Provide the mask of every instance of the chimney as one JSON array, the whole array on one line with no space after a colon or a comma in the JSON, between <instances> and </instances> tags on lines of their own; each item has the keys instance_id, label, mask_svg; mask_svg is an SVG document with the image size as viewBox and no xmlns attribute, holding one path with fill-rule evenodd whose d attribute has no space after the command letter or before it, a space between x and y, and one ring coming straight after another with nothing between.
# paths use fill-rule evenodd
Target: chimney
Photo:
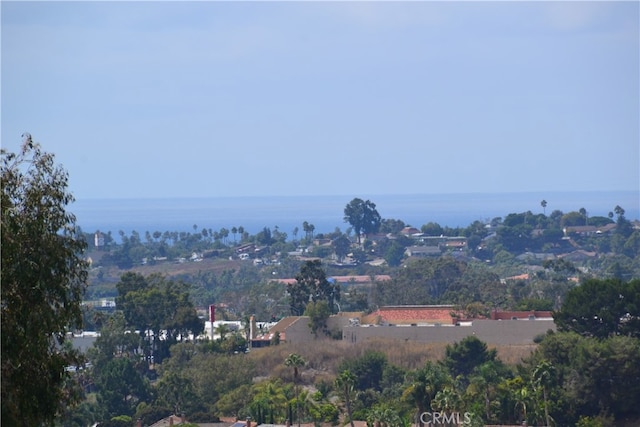
<instances>
[{"instance_id":1,"label":"chimney","mask_svg":"<svg viewBox=\"0 0 640 427\"><path fill-rule=\"evenodd\" d=\"M251 417L247 417L246 422L246 427L251 427Z\"/></svg>"},{"instance_id":2,"label":"chimney","mask_svg":"<svg viewBox=\"0 0 640 427\"><path fill-rule=\"evenodd\" d=\"M255 316L253 315L251 315L250 320L250 339L255 339L256 337L256 323Z\"/></svg>"}]
</instances>

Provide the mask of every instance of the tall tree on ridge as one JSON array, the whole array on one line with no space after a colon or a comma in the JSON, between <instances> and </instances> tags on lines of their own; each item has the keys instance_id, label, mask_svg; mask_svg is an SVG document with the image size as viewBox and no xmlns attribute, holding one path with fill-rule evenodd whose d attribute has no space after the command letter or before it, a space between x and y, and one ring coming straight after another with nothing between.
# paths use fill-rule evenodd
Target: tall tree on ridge
<instances>
[{"instance_id":1,"label":"tall tree on ridge","mask_svg":"<svg viewBox=\"0 0 640 427\"><path fill-rule=\"evenodd\" d=\"M361 244L361 234L364 233L366 235L377 232L380 227L382 219L379 213L377 212L375 203L371 202L370 200L364 201L359 198L354 198L351 202L346 205L344 211L344 221L350 224L353 228L357 237L358 244Z\"/></svg>"}]
</instances>

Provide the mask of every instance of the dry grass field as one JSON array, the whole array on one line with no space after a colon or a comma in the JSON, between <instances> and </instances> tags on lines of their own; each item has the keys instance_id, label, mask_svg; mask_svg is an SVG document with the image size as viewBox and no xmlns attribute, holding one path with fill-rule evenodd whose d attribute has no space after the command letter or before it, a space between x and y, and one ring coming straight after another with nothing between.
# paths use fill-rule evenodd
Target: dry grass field
<instances>
[{"instance_id":1,"label":"dry grass field","mask_svg":"<svg viewBox=\"0 0 640 427\"><path fill-rule=\"evenodd\" d=\"M337 368L343 360L359 358L371 349L385 354L389 363L408 369L414 369L421 368L428 360L437 361L442 359L445 354L446 343L423 343L399 341L391 339L382 339L370 340L355 344L339 341L320 339L315 342L302 345L292 345L284 343L274 347L255 349L250 352L250 357L254 359L258 368L258 375L262 377L275 377L286 378L291 375L290 370L282 363L290 353L298 353L308 362L302 373L306 383L313 383L323 379L332 381ZM531 354L537 345L511 345L496 347L499 359L510 365L515 365Z\"/></svg>"}]
</instances>

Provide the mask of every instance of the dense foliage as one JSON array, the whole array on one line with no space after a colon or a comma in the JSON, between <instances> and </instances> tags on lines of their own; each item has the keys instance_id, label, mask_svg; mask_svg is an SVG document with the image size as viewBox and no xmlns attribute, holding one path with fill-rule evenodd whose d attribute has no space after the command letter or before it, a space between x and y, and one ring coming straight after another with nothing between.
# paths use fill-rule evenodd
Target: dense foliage
<instances>
[{"instance_id":1,"label":"dense foliage","mask_svg":"<svg viewBox=\"0 0 640 427\"><path fill-rule=\"evenodd\" d=\"M16 154L2 150L1 176L2 194L1 206L2 324L2 425L31 426L52 423L54 416L79 397L68 383L69 375L65 367L81 365L81 358L67 343L66 334L75 327L81 327L82 321L80 304L86 286L88 265L81 256L87 244L77 233L74 216L66 211L66 206L74 200L67 191L68 175L63 168L55 164L53 155L45 152L26 133L21 151Z\"/></svg>"},{"instance_id":2,"label":"dense foliage","mask_svg":"<svg viewBox=\"0 0 640 427\"><path fill-rule=\"evenodd\" d=\"M592 279L586 281L579 286L570 290L567 294L561 310L554 315L554 320L560 330L575 332L587 336L599 338L605 338L616 335L629 336L640 338L640 280L634 280L626 283L617 279L597 280Z\"/></svg>"}]
</instances>

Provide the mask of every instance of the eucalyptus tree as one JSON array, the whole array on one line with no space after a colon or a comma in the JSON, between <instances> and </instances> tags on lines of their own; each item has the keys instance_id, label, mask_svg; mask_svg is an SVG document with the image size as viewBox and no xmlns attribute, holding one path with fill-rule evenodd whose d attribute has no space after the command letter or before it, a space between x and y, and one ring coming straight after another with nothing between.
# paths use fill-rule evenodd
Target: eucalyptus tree
<instances>
[{"instance_id":1,"label":"eucalyptus tree","mask_svg":"<svg viewBox=\"0 0 640 427\"><path fill-rule=\"evenodd\" d=\"M54 154L45 152L28 134L23 134L23 146L17 154L1 149L1 263L2 267L1 308L2 374L1 391L2 425L31 426L52 423L57 413L78 400L78 396L64 389L71 374L64 368L70 365L77 365L82 362L76 350L66 344L68 331L82 325L81 301L86 288L89 266L82 254L87 244L76 225L76 217L65 209L75 199L67 190L69 173L55 163Z\"/></svg>"},{"instance_id":2,"label":"eucalyptus tree","mask_svg":"<svg viewBox=\"0 0 640 427\"><path fill-rule=\"evenodd\" d=\"M321 261L317 260L307 261L301 266L300 271L295 277L296 282L287 285L287 291L289 295L291 313L294 315L302 315L310 301L316 302L321 301L326 301L331 312L336 312L336 303L340 298L340 287L338 283L333 283L329 282L323 269Z\"/></svg>"},{"instance_id":3,"label":"eucalyptus tree","mask_svg":"<svg viewBox=\"0 0 640 427\"><path fill-rule=\"evenodd\" d=\"M381 225L382 220L380 215L376 209L376 204L368 200L364 201L359 198L354 198L351 202L346 205L344 209L344 221L350 224L353 228L357 237L358 244L361 244L361 234L364 233L366 235L377 232Z\"/></svg>"}]
</instances>

